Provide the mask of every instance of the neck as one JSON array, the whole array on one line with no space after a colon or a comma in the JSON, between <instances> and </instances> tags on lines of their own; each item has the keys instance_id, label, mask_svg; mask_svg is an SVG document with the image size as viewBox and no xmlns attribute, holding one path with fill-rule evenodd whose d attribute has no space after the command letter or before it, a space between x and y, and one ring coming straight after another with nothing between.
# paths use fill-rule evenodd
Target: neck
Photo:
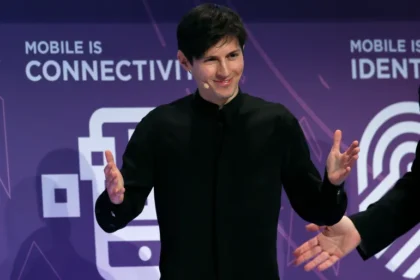
<instances>
[{"instance_id":1,"label":"neck","mask_svg":"<svg viewBox=\"0 0 420 280\"><path fill-rule=\"evenodd\" d=\"M221 109L238 95L239 89L239 87L237 87L233 94L228 98L218 98L214 95L210 96L206 96L205 94L200 94L202 98L207 101L211 103L215 104L219 106L219 109ZM200 93L200 91L198 92Z\"/></svg>"}]
</instances>

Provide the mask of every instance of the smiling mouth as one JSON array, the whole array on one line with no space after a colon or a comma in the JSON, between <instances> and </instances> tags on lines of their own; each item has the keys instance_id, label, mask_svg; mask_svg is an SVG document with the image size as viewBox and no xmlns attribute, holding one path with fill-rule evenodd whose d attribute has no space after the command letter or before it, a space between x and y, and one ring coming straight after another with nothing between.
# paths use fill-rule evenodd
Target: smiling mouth
<instances>
[{"instance_id":1,"label":"smiling mouth","mask_svg":"<svg viewBox=\"0 0 420 280\"><path fill-rule=\"evenodd\" d=\"M230 79L222 80L218 80L214 81L217 85L226 86L227 86L231 83L232 79L232 78Z\"/></svg>"}]
</instances>

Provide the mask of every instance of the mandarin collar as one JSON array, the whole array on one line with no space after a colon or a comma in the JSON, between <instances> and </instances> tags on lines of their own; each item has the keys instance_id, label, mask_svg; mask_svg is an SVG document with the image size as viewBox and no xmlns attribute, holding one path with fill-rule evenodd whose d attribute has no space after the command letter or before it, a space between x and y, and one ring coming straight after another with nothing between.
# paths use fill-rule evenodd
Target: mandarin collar
<instances>
[{"instance_id":1,"label":"mandarin collar","mask_svg":"<svg viewBox=\"0 0 420 280\"><path fill-rule=\"evenodd\" d=\"M238 113L243 101L243 93L239 87L238 93L232 100L221 108L219 108L219 105L212 103L204 99L199 93L198 89L194 92L193 101L193 106L196 111L200 114L210 117L220 118L225 120L227 124L231 124L234 120Z\"/></svg>"}]
</instances>

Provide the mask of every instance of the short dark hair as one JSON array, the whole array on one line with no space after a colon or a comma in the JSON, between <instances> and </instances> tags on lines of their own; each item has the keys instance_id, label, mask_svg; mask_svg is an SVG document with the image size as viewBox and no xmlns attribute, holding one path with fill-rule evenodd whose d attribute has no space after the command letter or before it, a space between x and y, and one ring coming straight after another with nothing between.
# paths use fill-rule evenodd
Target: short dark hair
<instances>
[{"instance_id":1,"label":"short dark hair","mask_svg":"<svg viewBox=\"0 0 420 280\"><path fill-rule=\"evenodd\" d=\"M183 52L190 63L193 63L193 59L201 59L206 51L223 39L233 38L237 39L242 49L247 38L247 34L242 21L239 15L231 9L221 5L205 3L197 6L184 15L177 27L177 31L178 49Z\"/></svg>"}]
</instances>

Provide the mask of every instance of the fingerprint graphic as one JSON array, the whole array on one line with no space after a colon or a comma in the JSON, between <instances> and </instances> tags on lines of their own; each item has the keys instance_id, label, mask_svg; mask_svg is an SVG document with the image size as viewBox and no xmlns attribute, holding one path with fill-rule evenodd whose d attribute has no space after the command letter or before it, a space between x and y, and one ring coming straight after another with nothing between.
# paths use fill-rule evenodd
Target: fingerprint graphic
<instances>
[{"instance_id":1,"label":"fingerprint graphic","mask_svg":"<svg viewBox=\"0 0 420 280\"><path fill-rule=\"evenodd\" d=\"M420 112L418 102L412 102L409 101L392 104L385 108L375 115L366 128L360 140L360 146L361 150L357 165L358 194L362 198L359 207L359 211L365 210L370 204L375 202L381 198L388 190L392 188L398 179L406 172L410 170L417 144L420 139ZM403 263L409 258L420 244L420 231L417 231L399 250L389 261L386 265L386 268L393 272L400 268ZM403 277L410 279L416 278L420 272L420 260L417 260L404 272ZM380 258L389 247L376 254L376 258Z\"/></svg>"}]
</instances>

